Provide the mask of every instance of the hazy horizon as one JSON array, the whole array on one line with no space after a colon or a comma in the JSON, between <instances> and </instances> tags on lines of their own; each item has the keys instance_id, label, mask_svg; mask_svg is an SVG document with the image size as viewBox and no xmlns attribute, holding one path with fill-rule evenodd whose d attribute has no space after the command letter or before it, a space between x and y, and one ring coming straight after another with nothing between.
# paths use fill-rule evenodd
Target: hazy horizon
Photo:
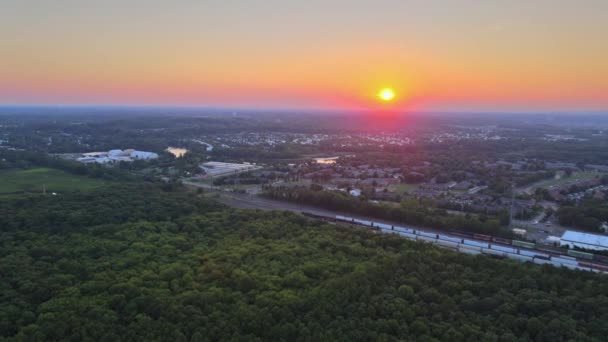
<instances>
[{"instance_id":1,"label":"hazy horizon","mask_svg":"<svg viewBox=\"0 0 608 342\"><path fill-rule=\"evenodd\" d=\"M0 66L0 104L31 105L184 106L293 109L489 112L595 112L608 110L608 44L604 43L608 25L608 2L597 0L578 3L567 1L390 1L311 1L304 3L287 3L280 1L252 1L245 3L229 3L222 1L169 3L153 1L87 3L64 0L39 2L34 6L22 1L8 0L0 14L3 62ZM383 104L375 96L384 86L395 90L395 100Z\"/></svg>"}]
</instances>

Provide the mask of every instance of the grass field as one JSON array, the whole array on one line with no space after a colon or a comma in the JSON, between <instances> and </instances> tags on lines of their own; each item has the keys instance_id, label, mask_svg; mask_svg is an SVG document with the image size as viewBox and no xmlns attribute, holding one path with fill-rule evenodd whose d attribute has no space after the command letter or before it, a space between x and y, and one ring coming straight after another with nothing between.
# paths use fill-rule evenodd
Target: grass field
<instances>
[{"instance_id":1,"label":"grass field","mask_svg":"<svg viewBox=\"0 0 608 342\"><path fill-rule=\"evenodd\" d=\"M42 193L45 186L47 193L55 192L59 193L68 191L79 190L88 190L105 185L107 181L74 175L57 169L45 168L35 168L26 170L14 170L0 171L0 195L15 194L26 192L37 193Z\"/></svg>"},{"instance_id":2,"label":"grass field","mask_svg":"<svg viewBox=\"0 0 608 342\"><path fill-rule=\"evenodd\" d=\"M418 188L418 185L414 184L409 184L402 183L398 184L390 185L389 190L398 194L401 195L405 193L410 193Z\"/></svg>"},{"instance_id":3,"label":"grass field","mask_svg":"<svg viewBox=\"0 0 608 342\"><path fill-rule=\"evenodd\" d=\"M571 183L575 183L579 181L588 180L597 177L601 176L602 174L598 172L575 172L569 177L564 176L566 175L561 174L559 178L546 181L541 184L540 187L547 188L554 186L567 184Z\"/></svg>"}]
</instances>

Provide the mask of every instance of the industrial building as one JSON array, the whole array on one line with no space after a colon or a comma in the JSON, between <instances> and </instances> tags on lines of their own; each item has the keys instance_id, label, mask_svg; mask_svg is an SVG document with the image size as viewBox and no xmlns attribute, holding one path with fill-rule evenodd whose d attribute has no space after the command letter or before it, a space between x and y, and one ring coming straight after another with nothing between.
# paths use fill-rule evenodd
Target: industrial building
<instances>
[{"instance_id":1,"label":"industrial building","mask_svg":"<svg viewBox=\"0 0 608 342\"><path fill-rule=\"evenodd\" d=\"M242 164L235 163L215 162L207 162L199 165L200 168L205 171L206 175L213 177L223 176L236 174L249 171L260 169L260 167L253 164L246 163Z\"/></svg>"},{"instance_id":2,"label":"industrial building","mask_svg":"<svg viewBox=\"0 0 608 342\"><path fill-rule=\"evenodd\" d=\"M566 231L562 236L560 242L561 247L566 246L570 248L574 248L574 247L591 250L608 250L608 236L580 232L574 231Z\"/></svg>"},{"instance_id":3,"label":"industrial building","mask_svg":"<svg viewBox=\"0 0 608 342\"><path fill-rule=\"evenodd\" d=\"M135 160L147 160L154 159L158 158L158 154L152 152L140 151L132 149L121 150L119 149L114 149L106 152L95 152L83 153L82 157L78 158L77 157L77 161L84 163L97 163L102 164L120 162L120 161L131 162Z\"/></svg>"}]
</instances>

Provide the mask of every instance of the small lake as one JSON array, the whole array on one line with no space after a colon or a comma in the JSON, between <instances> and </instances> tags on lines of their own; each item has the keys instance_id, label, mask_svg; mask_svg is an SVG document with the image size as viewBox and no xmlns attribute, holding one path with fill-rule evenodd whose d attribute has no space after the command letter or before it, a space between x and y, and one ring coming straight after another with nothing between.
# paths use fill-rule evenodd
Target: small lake
<instances>
[{"instance_id":1,"label":"small lake","mask_svg":"<svg viewBox=\"0 0 608 342\"><path fill-rule=\"evenodd\" d=\"M181 157L187 153L188 151L188 149L184 148L172 147L168 147L166 150L170 153L174 155L176 157Z\"/></svg>"}]
</instances>

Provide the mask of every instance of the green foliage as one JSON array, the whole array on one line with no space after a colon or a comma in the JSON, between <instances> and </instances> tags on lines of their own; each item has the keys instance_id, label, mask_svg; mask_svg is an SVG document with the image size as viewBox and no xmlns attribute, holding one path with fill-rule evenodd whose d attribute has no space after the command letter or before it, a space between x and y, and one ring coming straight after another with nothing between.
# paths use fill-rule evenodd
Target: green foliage
<instances>
[{"instance_id":1,"label":"green foliage","mask_svg":"<svg viewBox=\"0 0 608 342\"><path fill-rule=\"evenodd\" d=\"M608 332L608 285L600 275L463 255L364 230L322 224L291 213L233 210L208 202L195 194L163 191L155 187L128 187L65 195L61 198L35 197L0 201L0 336L9 340L151 340L183 341L242 340L323 341L384 340L508 341L517 340L554 341L576 340L602 341Z\"/></svg>"},{"instance_id":2,"label":"green foliage","mask_svg":"<svg viewBox=\"0 0 608 342\"><path fill-rule=\"evenodd\" d=\"M355 215L362 215L400 222L407 224L432 227L438 229L462 230L480 233L509 236L509 232L501 227L501 223L508 224L508 217L489 218L485 215L475 216L469 214L465 215L450 215L444 210L434 208L434 203L414 200L402 201L399 207L391 205L371 203L360 198L355 198L340 192L316 191L303 187L272 187L266 189L265 195L272 198L313 205L332 210L336 210L353 213Z\"/></svg>"},{"instance_id":3,"label":"green foliage","mask_svg":"<svg viewBox=\"0 0 608 342\"><path fill-rule=\"evenodd\" d=\"M84 164L76 161L66 160L60 158L47 155L46 153L38 152L7 150L0 149L0 171L4 170L21 169L25 170L38 167L48 168L60 170L78 176L87 176L91 178L99 178L107 180L133 180L136 178L128 173L124 168L127 163L122 162L118 167L109 167L95 163L89 164ZM137 161L132 164L146 163L142 161Z\"/></svg>"},{"instance_id":4,"label":"green foliage","mask_svg":"<svg viewBox=\"0 0 608 342\"><path fill-rule=\"evenodd\" d=\"M0 171L0 194L7 194L28 192L43 193L43 186L47 192L59 192L79 190L88 190L108 184L107 182L97 179L71 174L57 169L43 168L33 168L25 170L12 170Z\"/></svg>"},{"instance_id":5,"label":"green foliage","mask_svg":"<svg viewBox=\"0 0 608 342\"><path fill-rule=\"evenodd\" d=\"M575 227L584 230L594 232L601 232L601 228L602 222L608 221L608 203L602 200L588 199L576 206L563 206L558 209L556 214L560 223L560 224Z\"/></svg>"}]
</instances>

